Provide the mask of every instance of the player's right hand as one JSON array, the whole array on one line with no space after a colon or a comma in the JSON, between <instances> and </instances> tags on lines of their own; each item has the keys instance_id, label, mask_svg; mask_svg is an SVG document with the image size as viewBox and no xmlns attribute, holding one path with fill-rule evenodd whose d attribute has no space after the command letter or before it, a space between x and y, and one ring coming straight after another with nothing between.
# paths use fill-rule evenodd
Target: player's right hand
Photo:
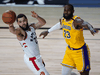
<instances>
[{"instance_id":1,"label":"player's right hand","mask_svg":"<svg viewBox=\"0 0 100 75\"><path fill-rule=\"evenodd\" d=\"M8 24L9 26L13 26L13 24Z\"/></svg>"},{"instance_id":2,"label":"player's right hand","mask_svg":"<svg viewBox=\"0 0 100 75\"><path fill-rule=\"evenodd\" d=\"M40 33L39 37L41 37L43 34L43 39L47 36L49 32L48 31L44 31Z\"/></svg>"},{"instance_id":3,"label":"player's right hand","mask_svg":"<svg viewBox=\"0 0 100 75\"><path fill-rule=\"evenodd\" d=\"M38 14L33 11L31 11L32 15L32 17L37 18L38 18Z\"/></svg>"}]
</instances>

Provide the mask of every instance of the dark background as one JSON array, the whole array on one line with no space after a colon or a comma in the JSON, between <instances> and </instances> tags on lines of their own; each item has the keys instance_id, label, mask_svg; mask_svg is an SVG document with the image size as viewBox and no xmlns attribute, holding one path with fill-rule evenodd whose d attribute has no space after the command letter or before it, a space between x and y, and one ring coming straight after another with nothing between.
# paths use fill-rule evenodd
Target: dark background
<instances>
[{"instance_id":1,"label":"dark background","mask_svg":"<svg viewBox=\"0 0 100 75\"><path fill-rule=\"evenodd\" d=\"M77 7L100 7L100 0L44 0L45 5L64 5L69 3ZM11 0L11 3L13 1L17 4L27 4L29 0ZM0 0L0 4L6 4L2 2L5 0ZM33 5L36 4L38 4L36 0L35 1ZM35 0L31 0L33 1Z\"/></svg>"}]
</instances>

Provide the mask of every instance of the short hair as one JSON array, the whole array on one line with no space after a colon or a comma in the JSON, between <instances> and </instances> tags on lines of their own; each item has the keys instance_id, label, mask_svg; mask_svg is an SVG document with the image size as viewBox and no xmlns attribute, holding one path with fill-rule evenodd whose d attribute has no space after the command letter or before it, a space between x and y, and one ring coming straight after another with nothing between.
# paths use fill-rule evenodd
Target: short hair
<instances>
[{"instance_id":1,"label":"short hair","mask_svg":"<svg viewBox=\"0 0 100 75\"><path fill-rule=\"evenodd\" d=\"M27 19L27 17L23 14L19 14L16 18L17 23L18 22L18 18L26 17L24 18Z\"/></svg>"},{"instance_id":2,"label":"short hair","mask_svg":"<svg viewBox=\"0 0 100 75\"><path fill-rule=\"evenodd\" d=\"M74 10L74 6L71 4L67 4L63 6L70 6L71 10Z\"/></svg>"}]
</instances>

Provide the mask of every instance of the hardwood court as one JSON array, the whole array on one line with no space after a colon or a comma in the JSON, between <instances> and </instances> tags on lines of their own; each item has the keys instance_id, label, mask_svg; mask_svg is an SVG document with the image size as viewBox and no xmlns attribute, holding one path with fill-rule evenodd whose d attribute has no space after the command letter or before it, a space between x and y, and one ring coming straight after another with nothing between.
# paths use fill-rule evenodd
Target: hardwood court
<instances>
[{"instance_id":1,"label":"hardwood court","mask_svg":"<svg viewBox=\"0 0 100 75\"><path fill-rule=\"evenodd\" d=\"M11 34L8 29L0 29L0 75L34 75L26 65L24 62L23 57L24 53L15 35ZM62 35L62 30L58 30L50 33L45 39L43 39L40 37L39 36L40 32L41 32L48 29L40 29L36 30L37 35L39 44L40 50L42 57L44 60L46 64L46 68L50 74L51 75L61 75L61 67L62 67L60 63L61 63L66 49L67 44L66 44ZM12 10L16 12L16 14L23 13L28 17L29 23L33 22L37 22L37 20L31 17L31 15L30 11L34 10L37 13L41 16L46 19L47 23L44 27L50 27L57 23L62 15L63 11L63 7L43 7L33 6L29 7L25 6L26 7L12 6L0 6L0 18L2 17L2 13L7 10ZM86 42L89 46L91 53L91 68L90 75L100 75L100 32L94 36L92 36L88 30L84 30L84 37ZM85 20L89 22L96 28L100 28L100 8L79 8L77 7L76 6L74 15L75 14L79 16ZM3 20L1 19L0 19L0 27L9 27L1 21ZM80 74L76 71L78 70L73 70L73 71L79 75ZM15 27L19 27L18 26L15 21Z\"/></svg>"}]
</instances>

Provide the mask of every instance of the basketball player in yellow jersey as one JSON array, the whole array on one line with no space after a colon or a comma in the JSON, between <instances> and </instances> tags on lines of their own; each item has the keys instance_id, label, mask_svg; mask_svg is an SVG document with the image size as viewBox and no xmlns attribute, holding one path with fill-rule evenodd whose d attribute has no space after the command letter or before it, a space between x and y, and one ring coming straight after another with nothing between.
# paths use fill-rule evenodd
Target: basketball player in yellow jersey
<instances>
[{"instance_id":1,"label":"basketball player in yellow jersey","mask_svg":"<svg viewBox=\"0 0 100 75\"><path fill-rule=\"evenodd\" d=\"M73 68L75 68L79 71L77 72L80 72L80 75L89 75L90 67L90 52L87 44L85 43L83 35L83 28L87 28L91 33L93 35L99 31L95 29L94 29L92 25L89 23L80 18L81 17L75 16L73 15L74 11L74 9L73 5L69 4L64 6L64 11L63 16L60 20L60 22L59 22L52 27L47 31L42 32L40 35L41 36L42 34L44 39L47 35L49 33L52 31L54 31L54 30L62 28L63 32L63 38L64 36L66 43L69 45L66 48L66 50L63 60L61 64L62 64L62 75L71 75L71 72Z\"/></svg>"}]
</instances>

